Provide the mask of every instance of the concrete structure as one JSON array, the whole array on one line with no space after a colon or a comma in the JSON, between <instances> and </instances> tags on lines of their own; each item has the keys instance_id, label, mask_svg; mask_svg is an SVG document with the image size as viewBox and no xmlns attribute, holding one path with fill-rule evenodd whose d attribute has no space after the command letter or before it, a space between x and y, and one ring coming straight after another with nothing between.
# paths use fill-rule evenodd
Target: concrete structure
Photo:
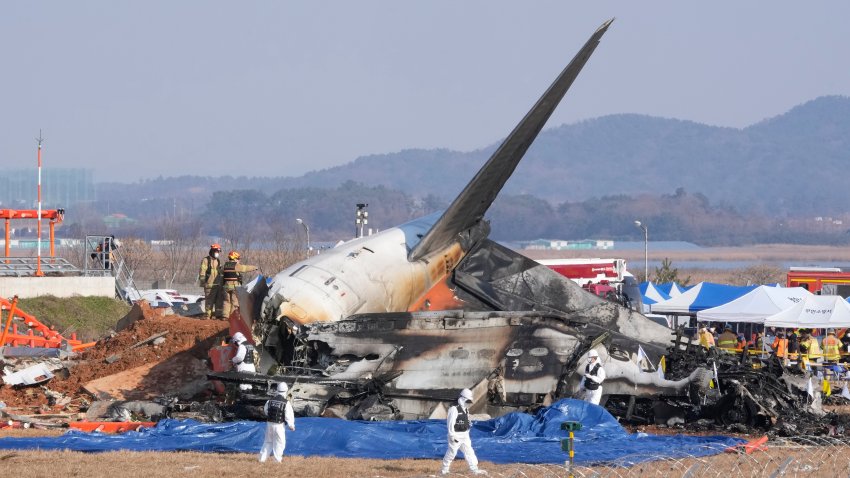
<instances>
[{"instance_id":1,"label":"concrete structure","mask_svg":"<svg viewBox=\"0 0 850 478\"><path fill-rule=\"evenodd\" d=\"M58 297L87 296L115 297L115 278L110 276L102 277L84 277L80 276L58 277L0 277L0 297L10 298L16 295L20 298L29 298L50 295Z\"/></svg>"},{"instance_id":2,"label":"concrete structure","mask_svg":"<svg viewBox=\"0 0 850 478\"><path fill-rule=\"evenodd\" d=\"M526 249L541 250L590 250L594 249L603 250L613 249L614 245L614 240L596 240L592 239L582 240L560 240L538 239L533 241L528 242L525 247Z\"/></svg>"}]
</instances>

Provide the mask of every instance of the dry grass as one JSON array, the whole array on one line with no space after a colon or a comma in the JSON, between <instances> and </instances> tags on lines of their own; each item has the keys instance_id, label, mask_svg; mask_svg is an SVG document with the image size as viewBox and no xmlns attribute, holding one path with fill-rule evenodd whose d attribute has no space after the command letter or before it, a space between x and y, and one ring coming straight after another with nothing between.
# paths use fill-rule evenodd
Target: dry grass
<instances>
[{"instance_id":1,"label":"dry grass","mask_svg":"<svg viewBox=\"0 0 850 478\"><path fill-rule=\"evenodd\" d=\"M272 460L261 465L254 454L225 454L186 452L129 452L85 453L66 451L9 451L0 451L3 476L35 477L52 476L84 476L92 478L113 478L117 476L132 478L199 476L216 478L279 476L326 478L349 477L423 477L438 476L440 460L379 460L286 456L280 465ZM831 447L815 448L779 445L753 454L723 454L707 457L676 460L663 459L629 467L603 466L574 468L574 476L631 477L654 476L668 478L684 476L769 476L785 466L786 476L844 476L848 471L850 446L835 450ZM569 474L563 465L500 465L484 462L480 466L495 477L532 478L565 477ZM468 469L461 458L453 463L453 476L469 476Z\"/></svg>"},{"instance_id":2,"label":"dry grass","mask_svg":"<svg viewBox=\"0 0 850 478\"><path fill-rule=\"evenodd\" d=\"M259 463L255 454L226 454L183 452L129 452L85 453L66 451L57 452L41 451L0 451L3 476L37 477L56 476L85 476L91 478L114 478L118 476L129 478L172 477L195 477L216 478L279 476L325 478L350 477L424 477L438 475L441 463L437 460L376 460L289 456L285 456L283 464L278 464L272 459L265 463ZM482 467L488 470L492 476L558 476L545 471L545 467L532 467L520 465L494 465L483 462ZM459 476L466 472L466 464L461 459L453 464ZM542 474L520 473L520 469L541 468Z\"/></svg>"}]
</instances>

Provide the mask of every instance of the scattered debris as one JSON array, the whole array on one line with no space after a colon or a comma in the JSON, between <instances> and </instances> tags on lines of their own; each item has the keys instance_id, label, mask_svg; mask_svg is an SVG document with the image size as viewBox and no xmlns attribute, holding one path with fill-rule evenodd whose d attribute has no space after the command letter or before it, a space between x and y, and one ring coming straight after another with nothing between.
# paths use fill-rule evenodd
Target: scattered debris
<instances>
[{"instance_id":1,"label":"scattered debris","mask_svg":"<svg viewBox=\"0 0 850 478\"><path fill-rule=\"evenodd\" d=\"M13 373L4 375L2 380L9 385L32 385L48 381L54 377L54 375L46 365L40 363Z\"/></svg>"},{"instance_id":2,"label":"scattered debris","mask_svg":"<svg viewBox=\"0 0 850 478\"><path fill-rule=\"evenodd\" d=\"M137 348L148 343L154 342L158 339L162 338L170 332L164 331L153 335L141 341L134 344L127 349L130 350ZM121 353L108 356L105 360L108 363L113 363L120 358ZM160 344L163 342L159 342Z\"/></svg>"},{"instance_id":3,"label":"scattered debris","mask_svg":"<svg viewBox=\"0 0 850 478\"><path fill-rule=\"evenodd\" d=\"M85 421L81 422L71 422L68 424L70 428L82 431L89 432L114 433L124 433L130 431L137 431L142 428L155 426L157 422L92 422Z\"/></svg>"}]
</instances>

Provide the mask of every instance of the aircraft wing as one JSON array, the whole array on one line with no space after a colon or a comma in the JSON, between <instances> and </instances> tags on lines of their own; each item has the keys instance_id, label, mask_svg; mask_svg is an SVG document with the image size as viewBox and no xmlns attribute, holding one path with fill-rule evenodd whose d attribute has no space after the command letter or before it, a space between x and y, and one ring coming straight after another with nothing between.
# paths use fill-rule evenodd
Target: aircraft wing
<instances>
[{"instance_id":1,"label":"aircraft wing","mask_svg":"<svg viewBox=\"0 0 850 478\"><path fill-rule=\"evenodd\" d=\"M595 49L603 35L614 20L610 19L601 25L543 95L493 154L470 182L408 255L410 262L424 258L432 252L442 249L458 239L458 234L470 228L480 221L520 161Z\"/></svg>"}]
</instances>

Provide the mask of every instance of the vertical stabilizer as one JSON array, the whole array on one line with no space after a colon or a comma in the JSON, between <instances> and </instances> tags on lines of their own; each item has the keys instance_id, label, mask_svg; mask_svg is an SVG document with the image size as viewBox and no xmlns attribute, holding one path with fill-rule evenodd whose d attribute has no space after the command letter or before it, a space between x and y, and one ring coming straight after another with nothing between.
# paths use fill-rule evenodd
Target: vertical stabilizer
<instances>
[{"instance_id":1,"label":"vertical stabilizer","mask_svg":"<svg viewBox=\"0 0 850 478\"><path fill-rule=\"evenodd\" d=\"M458 239L458 234L470 228L480 221L520 161L595 49L603 35L614 20L611 19L602 24L589 39L569 64L505 140L417 245L413 249L407 258L411 261L422 259L434 251L441 250Z\"/></svg>"}]
</instances>

